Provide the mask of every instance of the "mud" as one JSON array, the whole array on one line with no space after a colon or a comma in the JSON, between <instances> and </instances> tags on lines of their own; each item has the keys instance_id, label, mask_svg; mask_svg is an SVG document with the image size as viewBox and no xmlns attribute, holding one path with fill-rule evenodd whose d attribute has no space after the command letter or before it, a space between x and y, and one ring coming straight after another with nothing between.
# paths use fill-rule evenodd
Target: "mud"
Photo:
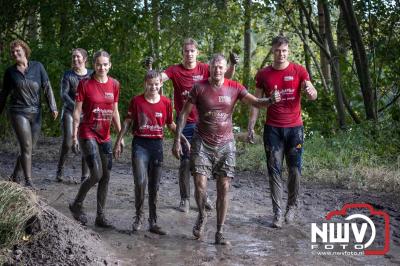
<instances>
[{"instance_id":1,"label":"mud","mask_svg":"<svg viewBox=\"0 0 400 266\"><path fill-rule=\"evenodd\" d=\"M43 202L39 202L40 215L35 218L34 225L35 230L29 230L25 236L27 240L13 246L13 250L9 250L7 255L10 256L4 265L97 265L110 264L118 260L112 251L112 248L102 241L99 234L89 229L82 226L78 226L70 219Z\"/></svg>"},{"instance_id":2,"label":"mud","mask_svg":"<svg viewBox=\"0 0 400 266\"><path fill-rule=\"evenodd\" d=\"M91 190L85 202L85 207L89 217L89 223L85 228L72 221L67 207L79 188L71 182L57 183L55 179L58 150L61 138L41 138L33 157L33 180L37 187L41 200L66 216L53 214L53 222L58 224L59 231L55 230L56 224L45 234L59 235L60 241L51 242L53 246L45 247L50 241L45 237L39 242L44 246L40 249L43 254L64 250L69 246L69 242L80 243L80 249L71 249L70 255L82 260L77 264L84 265L113 264L118 265L312 265L400 265L400 204L398 195L393 195L375 192L353 191L316 184L302 184L299 209L296 222L290 225L285 224L281 230L271 228L272 209L268 183L264 175L259 172L238 172L237 177L233 180L230 195L231 201L225 226L226 236L231 242L231 246L221 247L213 245L216 226L216 216L215 211L209 213L205 236L200 240L194 240L191 231L197 215L193 195L191 199L191 210L187 215L176 210L179 203L178 162L171 156L170 147L166 144L164 169L160 187L158 223L169 232L167 236L158 236L147 231L147 225L137 233L132 233L131 229L134 213L134 191L129 148L125 150L122 159L113 163L106 209L106 214L116 229L99 229L94 226L96 207L96 188ZM312 250L310 237L311 223L321 223L328 212L337 209L341 209L344 204L356 202L371 203L375 208L390 214L390 252L383 256L355 256L318 254ZM1 143L0 154L0 175L4 180L12 171L17 153L15 142ZM72 156L66 162L65 177L80 180L80 156ZM76 260L66 258L61 262L53 255L41 265L76 265ZM210 179L208 186L211 199L216 200L215 181ZM65 225L73 234L63 234L59 227ZM95 257L100 259L90 261L84 260L87 254ZM148 217L148 204L145 200L145 213ZM378 242L383 242L383 236L377 235ZM377 221L378 228L383 224ZM29 253L29 247L23 251ZM84 257L81 250L85 251Z\"/></svg>"}]
</instances>

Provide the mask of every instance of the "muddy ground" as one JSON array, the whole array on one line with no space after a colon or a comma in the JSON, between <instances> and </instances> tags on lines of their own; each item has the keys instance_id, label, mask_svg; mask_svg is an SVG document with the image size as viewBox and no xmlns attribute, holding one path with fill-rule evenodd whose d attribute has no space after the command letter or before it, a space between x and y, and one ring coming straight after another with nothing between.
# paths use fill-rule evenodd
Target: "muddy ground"
<instances>
[{"instance_id":1,"label":"muddy ground","mask_svg":"<svg viewBox=\"0 0 400 266\"><path fill-rule=\"evenodd\" d=\"M52 250L69 253L71 260L67 259L60 262L55 254L47 257L43 264L50 265L97 265L101 264L122 265L352 265L400 265L400 208L399 196L373 192L355 191L315 184L302 184L301 203L297 221L291 225L286 225L281 229L271 228L272 210L268 183L260 168L255 172L238 172L237 177L233 180L230 195L231 202L226 223L226 236L231 242L231 246L221 247L213 245L216 226L215 211L209 213L205 236L202 240L194 240L191 231L197 215L194 198L191 199L192 207L189 214L180 213L176 208L179 203L179 191L177 175L177 162L170 154L170 148L166 144L164 172L160 187L159 210L159 224L168 231L168 236L159 236L148 232L145 228L138 233L132 234L131 229L134 213L134 194L129 147L125 152L122 159L114 162L107 203L107 215L116 228L109 230L98 229L94 225L96 206L96 189L92 189L84 203L89 217L88 227L84 227L73 221L68 210L68 202L73 199L78 189L78 185L66 182L58 183L54 181L60 138L41 138L33 156L33 172L34 182L39 189L37 193L44 202L66 216L61 215L53 221L59 221L63 229L74 232L70 234L55 232L63 239L62 243L44 238L35 244L35 248L48 253ZM383 256L354 256L322 254L312 250L310 237L311 223L321 223L328 212L342 207L346 203L365 202L390 215L390 252ZM18 150L16 142L1 143L0 154L0 176L4 179L11 173ZM65 178L80 178L80 159L76 156L70 156L65 169ZM383 223L377 219L377 246L383 243L383 234L378 233ZM209 184L209 196L216 201L215 181L211 180ZM24 252L30 252L25 246ZM148 211L146 202L146 216ZM38 263L36 259L32 264Z\"/></svg>"}]
</instances>

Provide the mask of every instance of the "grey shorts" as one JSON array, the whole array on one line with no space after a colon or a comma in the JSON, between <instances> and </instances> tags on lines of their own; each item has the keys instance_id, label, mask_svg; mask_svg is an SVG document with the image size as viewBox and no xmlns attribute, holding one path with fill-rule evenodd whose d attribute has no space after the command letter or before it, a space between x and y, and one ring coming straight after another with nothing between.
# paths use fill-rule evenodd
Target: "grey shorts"
<instances>
[{"instance_id":1,"label":"grey shorts","mask_svg":"<svg viewBox=\"0 0 400 266\"><path fill-rule=\"evenodd\" d=\"M235 153L236 153L235 141L233 140L221 146L211 147L213 146L208 145L197 135L195 135L192 140L191 144L190 157L190 165L192 174L200 174L209 177L213 176L218 177L223 177L225 176L233 178L236 161Z\"/></svg>"}]
</instances>

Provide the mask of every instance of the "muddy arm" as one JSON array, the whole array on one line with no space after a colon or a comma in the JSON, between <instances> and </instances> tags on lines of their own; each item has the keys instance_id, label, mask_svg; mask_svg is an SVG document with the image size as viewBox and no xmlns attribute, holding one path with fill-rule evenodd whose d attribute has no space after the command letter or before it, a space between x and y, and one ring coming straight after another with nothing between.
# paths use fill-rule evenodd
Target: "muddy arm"
<instances>
[{"instance_id":1,"label":"muddy arm","mask_svg":"<svg viewBox=\"0 0 400 266\"><path fill-rule=\"evenodd\" d=\"M129 118L125 118L124 122L123 122L121 130L120 130L115 143L113 151L114 158L117 159L120 157L123 151L123 139L124 135L128 132L133 120Z\"/></svg>"},{"instance_id":2,"label":"muddy arm","mask_svg":"<svg viewBox=\"0 0 400 266\"><path fill-rule=\"evenodd\" d=\"M186 124L187 118L193 107L193 104L188 101L186 101L181 112L180 113L178 119L176 131L174 142L172 150L174 156L178 159L180 159L180 157L183 153L181 145L181 139L183 128L184 128Z\"/></svg>"},{"instance_id":3,"label":"muddy arm","mask_svg":"<svg viewBox=\"0 0 400 266\"><path fill-rule=\"evenodd\" d=\"M61 97L63 101L64 102L71 106L74 106L75 102L69 95L70 87L70 83L68 80L67 75L63 75L63 77L61 81L60 90Z\"/></svg>"}]
</instances>

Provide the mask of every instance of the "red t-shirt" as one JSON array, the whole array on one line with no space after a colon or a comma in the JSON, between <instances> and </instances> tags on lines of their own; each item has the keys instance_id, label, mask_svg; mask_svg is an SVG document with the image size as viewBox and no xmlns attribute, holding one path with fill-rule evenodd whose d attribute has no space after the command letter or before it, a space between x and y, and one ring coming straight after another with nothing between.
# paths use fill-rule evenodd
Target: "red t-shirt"
<instances>
[{"instance_id":1,"label":"red t-shirt","mask_svg":"<svg viewBox=\"0 0 400 266\"><path fill-rule=\"evenodd\" d=\"M103 143L110 140L110 130L113 113L113 107L114 103L118 102L120 86L119 82L109 76L107 83L101 83L93 78L81 80L78 86L75 101L78 102L82 102L82 112L83 116L79 126L79 138L84 139L95 139L99 143Z\"/></svg>"},{"instance_id":2,"label":"red t-shirt","mask_svg":"<svg viewBox=\"0 0 400 266\"><path fill-rule=\"evenodd\" d=\"M310 80L309 75L306 69L300 65L293 63L289 63L288 67L282 70L277 70L270 66L259 70L255 78L256 82L256 87L264 90L265 94L268 98L272 93L276 84L277 88L281 95L281 102L271 105L267 111L267 115L266 124L275 127L291 127L300 126L303 124L301 116L301 85L303 81Z\"/></svg>"},{"instance_id":3,"label":"red t-shirt","mask_svg":"<svg viewBox=\"0 0 400 266\"><path fill-rule=\"evenodd\" d=\"M220 146L227 143L233 139L232 126L232 114L236 101L242 99L247 93L246 88L236 81L225 79L223 86L217 89L212 88L208 80L201 81L195 84L189 96L189 101L196 106L199 112L199 121L196 129L201 138L208 144Z\"/></svg>"},{"instance_id":4,"label":"red t-shirt","mask_svg":"<svg viewBox=\"0 0 400 266\"><path fill-rule=\"evenodd\" d=\"M165 71L165 74L172 80L174 89L174 107L176 111L178 116L183 107L184 104L187 99L187 95L185 95L186 92L190 92L195 82L203 80L209 78L209 68L208 64L197 62L195 69L188 69L184 68L182 64L179 64L168 67ZM187 123L193 123L197 122L198 114L196 108L193 108L187 119Z\"/></svg>"},{"instance_id":5,"label":"red t-shirt","mask_svg":"<svg viewBox=\"0 0 400 266\"><path fill-rule=\"evenodd\" d=\"M127 117L133 120L133 124L132 135L140 137L154 139L163 139L164 135L163 128L166 124L172 124L173 122L172 107L170 99L164 96L160 96L160 101L156 103L151 103L146 100L143 93L132 98L129 106L128 113Z\"/></svg>"}]
</instances>

